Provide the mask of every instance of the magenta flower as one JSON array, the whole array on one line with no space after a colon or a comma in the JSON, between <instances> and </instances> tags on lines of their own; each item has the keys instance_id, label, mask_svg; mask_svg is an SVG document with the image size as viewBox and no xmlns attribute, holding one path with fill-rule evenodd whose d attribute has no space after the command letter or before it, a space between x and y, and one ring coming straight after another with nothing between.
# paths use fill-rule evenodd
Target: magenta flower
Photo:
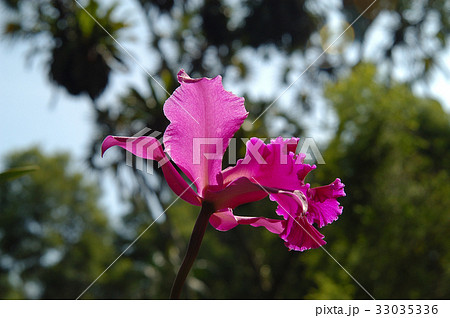
<instances>
[{"instance_id":1,"label":"magenta flower","mask_svg":"<svg viewBox=\"0 0 450 318\"><path fill-rule=\"evenodd\" d=\"M193 205L202 206L202 210L196 224L190 246L194 238L194 233L203 231L198 244L197 251L208 221L216 230L227 231L240 224L262 227L275 234L279 235L289 249L300 251L319 247L325 244L324 237L313 225L320 227L335 221L342 212L342 208L336 199L345 195L343 183L338 179L326 186L312 188L304 181L307 174L317 167L303 163L305 154L294 154L300 139L294 138L286 140L280 137L273 140L268 144L257 138L248 140L245 158L239 160L236 165L222 170L222 158L229 144L230 140L248 115L244 106L244 99L224 90L220 77L192 79L182 69L178 74L178 80L181 85L165 103L163 112L171 122L164 133L163 142L165 150L156 138L146 136L138 137L123 137L107 136L102 145L102 154L112 146L119 146L139 157L158 161L169 186L180 198ZM263 217L236 216L232 210L243 204L263 199L267 196L278 203L276 212L281 218L272 219ZM195 191L176 170L172 160L195 186ZM203 218L201 229L196 229L201 217Z\"/></svg>"}]
</instances>

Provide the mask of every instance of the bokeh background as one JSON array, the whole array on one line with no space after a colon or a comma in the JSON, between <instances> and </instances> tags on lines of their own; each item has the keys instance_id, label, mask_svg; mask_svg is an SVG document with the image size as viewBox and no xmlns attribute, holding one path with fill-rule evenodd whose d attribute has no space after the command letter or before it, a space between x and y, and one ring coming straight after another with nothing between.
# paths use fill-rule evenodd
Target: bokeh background
<instances>
[{"instance_id":1,"label":"bokeh background","mask_svg":"<svg viewBox=\"0 0 450 318\"><path fill-rule=\"evenodd\" d=\"M314 137L326 163L311 173L307 180L313 186L329 183L339 176L346 185L347 197L340 199L345 211L338 221L322 229L328 243L325 247L376 299L441 299L450 297L450 257L449 248L450 202L450 52L449 48L450 0L330 0L198 0L186 1L152 0L113 1L101 0L0 0L0 25L2 32L0 46L0 156L0 299L73 299L79 296L175 198L156 168L153 174L126 165L124 150L110 150L105 158L100 159L100 143L106 135L132 135L147 127L163 133L168 123L161 110L166 97L177 87L176 74L182 67L193 77L222 75L226 89L245 97L249 117L235 137ZM181 297L192 299L368 299L368 295L321 248L300 253L287 251L281 239L263 229L241 226L224 233L208 228L198 257ZM82 299L166 299L183 256L199 209L179 200L88 290ZM237 214L274 216L275 206L267 200L238 207ZM237 142L238 154L244 155L243 143Z\"/></svg>"}]
</instances>

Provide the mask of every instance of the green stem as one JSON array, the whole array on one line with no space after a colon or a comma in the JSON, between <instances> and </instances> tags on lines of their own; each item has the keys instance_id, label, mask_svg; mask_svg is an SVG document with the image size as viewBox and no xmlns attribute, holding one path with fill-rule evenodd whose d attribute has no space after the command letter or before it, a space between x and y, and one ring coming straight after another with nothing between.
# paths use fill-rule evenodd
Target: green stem
<instances>
[{"instance_id":1,"label":"green stem","mask_svg":"<svg viewBox=\"0 0 450 318\"><path fill-rule=\"evenodd\" d=\"M195 224L190 240L186 254L177 275L173 284L170 299L179 299L180 294L185 281L188 274L198 254L204 234L206 230L210 216L214 213L214 209L213 205L207 202L204 202Z\"/></svg>"}]
</instances>

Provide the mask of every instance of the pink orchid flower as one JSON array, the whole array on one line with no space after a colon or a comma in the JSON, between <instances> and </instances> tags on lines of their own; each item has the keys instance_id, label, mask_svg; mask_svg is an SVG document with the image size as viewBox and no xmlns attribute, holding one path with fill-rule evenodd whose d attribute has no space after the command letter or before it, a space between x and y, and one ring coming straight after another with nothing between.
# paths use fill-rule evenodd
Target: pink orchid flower
<instances>
[{"instance_id":1,"label":"pink orchid flower","mask_svg":"<svg viewBox=\"0 0 450 318\"><path fill-rule=\"evenodd\" d=\"M280 137L273 140L268 144L257 138L252 138L246 143L247 148L245 157L239 160L236 165L222 170L222 158L229 144L230 140L249 114L244 107L244 99L236 96L223 88L221 77L192 79L182 70L177 74L180 85L164 104L164 113L171 122L163 136L164 151L159 141L152 136L128 137L107 136L102 145L102 154L112 146L119 146L139 157L158 161L169 186L182 199L191 204L200 206L207 201L213 210L209 217L210 224L219 231L227 231L240 224L246 224L255 227L263 227L281 237L289 249L299 251L320 247L325 244L324 237L312 224L322 227L336 220L342 212L342 208L336 199L345 195L343 183L338 179L328 185L312 188L305 181L305 176L317 166L303 163L306 154L294 154L299 142L299 138L284 139ZM278 203L276 213L283 219L273 219L261 217L236 216L232 210L240 205L262 199L267 196ZM190 186L174 167L172 160L196 187L196 191Z\"/></svg>"},{"instance_id":2,"label":"pink orchid flower","mask_svg":"<svg viewBox=\"0 0 450 318\"><path fill-rule=\"evenodd\" d=\"M163 136L164 151L161 144L156 138L147 136L135 137L125 137L109 136L102 142L102 154L112 146L119 146L139 157L158 161L169 186L182 199L191 204L202 207L194 227L187 251L172 288L171 298L175 299L179 298L183 284L198 253L208 222L217 230L228 231L240 224L246 224L255 227L263 227L281 237L289 249L300 251L319 247L325 244L324 237L313 225L320 227L335 221L342 212L342 208L336 199L345 195L344 186L339 179L326 186L311 188L305 181L306 174L317 167L304 164L305 154L295 154L299 141L296 137L286 140L280 137L273 140L268 144L257 138L251 138L247 143L246 155L233 166L222 170L222 159L231 139L245 120L248 114L244 106L244 99L236 96L223 88L221 77L192 79L182 70L177 74L180 85L164 104L164 112L170 123ZM276 213L283 218L275 219L260 217L238 216L233 213L233 209L243 204L263 199L267 196L278 203ZM179 173L172 160L195 186L195 191Z\"/></svg>"}]
</instances>

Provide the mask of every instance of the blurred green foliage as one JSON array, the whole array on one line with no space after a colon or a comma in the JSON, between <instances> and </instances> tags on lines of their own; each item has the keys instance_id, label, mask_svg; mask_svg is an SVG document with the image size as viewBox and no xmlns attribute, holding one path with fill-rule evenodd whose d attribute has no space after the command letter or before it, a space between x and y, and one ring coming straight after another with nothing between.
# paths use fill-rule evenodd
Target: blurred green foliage
<instances>
[{"instance_id":1,"label":"blurred green foliage","mask_svg":"<svg viewBox=\"0 0 450 318\"><path fill-rule=\"evenodd\" d=\"M327 164L319 166L308 181L321 184L331 182L330 176L340 176L345 183L348 196L341 200L345 211L335 224L322 229L328 243L325 247L374 297L382 299L401 298L447 298L450 292L450 258L446 240L449 223L449 154L450 118L436 101L414 96L406 85L396 84L389 87L376 78L376 68L372 65L358 65L353 74L326 88L326 95L340 120L336 134L324 153ZM58 155L46 158L35 149L7 157L8 167L38 164L42 169L1 185L0 231L1 235L1 266L2 298L26 297L32 283L40 287L40 298L75 298L155 219L147 210L145 198L132 195L130 212L123 217L123 229L114 229L106 221L106 217L96 204L98 192L81 174L70 172L67 156ZM335 299L368 298L367 294L321 249L301 253L289 252L277 236L258 228L240 226L228 232L220 232L208 228L199 256L187 281L183 296L188 298L235 299ZM118 260L83 297L163 299L167 297L199 209L178 200L167 212L164 221L155 222L129 251ZM237 208L236 214L273 216L275 207L272 202L261 201ZM50 266L45 261L52 252L59 256Z\"/></svg>"},{"instance_id":2,"label":"blurred green foliage","mask_svg":"<svg viewBox=\"0 0 450 318\"><path fill-rule=\"evenodd\" d=\"M5 158L6 168L22 167L28 165L38 165L40 169L10 181L0 183L0 280L0 298L36 297L51 298L76 298L78 291L95 279L97 273L102 271L114 254L112 247L113 236L105 215L98 205L99 190L80 173L73 170L69 163L69 155L59 154L47 157L36 148L25 151L14 153Z\"/></svg>"},{"instance_id":3,"label":"blurred green foliage","mask_svg":"<svg viewBox=\"0 0 450 318\"><path fill-rule=\"evenodd\" d=\"M376 77L375 65L359 65L352 75L328 87L326 95L336 111L339 121L339 129L324 155L328 163L316 172L323 178L330 175L338 175L344 180L348 196L342 200L345 212L337 225L327 228L329 242L339 241L336 247L330 248L330 252L345 264L346 268L376 297L381 299L448 298L450 294L450 252L447 241L449 225L450 185L450 117L435 100L415 97L407 86L396 83L389 87ZM361 289L355 289L355 298L367 297Z\"/></svg>"}]
</instances>

